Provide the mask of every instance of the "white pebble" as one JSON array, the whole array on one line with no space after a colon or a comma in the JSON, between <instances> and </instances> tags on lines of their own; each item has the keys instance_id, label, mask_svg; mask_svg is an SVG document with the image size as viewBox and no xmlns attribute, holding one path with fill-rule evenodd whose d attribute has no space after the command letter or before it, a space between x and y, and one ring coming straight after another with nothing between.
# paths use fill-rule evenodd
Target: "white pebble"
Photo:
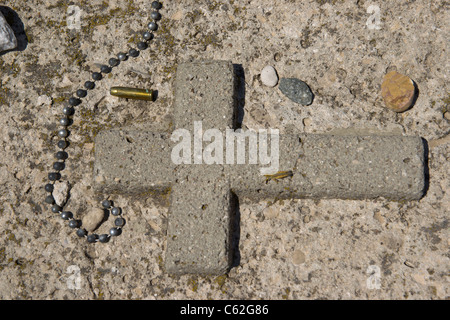
<instances>
[{"instance_id":1,"label":"white pebble","mask_svg":"<svg viewBox=\"0 0 450 320\"><path fill-rule=\"evenodd\" d=\"M264 67L262 71L261 72L261 80L263 84L270 87L274 87L278 82L278 76L276 71L273 67L268 65L269 66Z\"/></svg>"},{"instance_id":2,"label":"white pebble","mask_svg":"<svg viewBox=\"0 0 450 320\"><path fill-rule=\"evenodd\" d=\"M55 200L55 203L60 206L63 207L67 201L70 188L69 182L65 181L59 181L54 184L54 189L52 193L53 196Z\"/></svg>"}]
</instances>

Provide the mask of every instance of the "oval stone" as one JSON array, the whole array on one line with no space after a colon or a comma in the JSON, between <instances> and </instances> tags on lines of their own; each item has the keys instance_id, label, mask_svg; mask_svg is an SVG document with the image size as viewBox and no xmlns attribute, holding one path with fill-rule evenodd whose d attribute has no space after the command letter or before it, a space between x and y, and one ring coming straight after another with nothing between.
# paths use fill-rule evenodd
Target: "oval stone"
<instances>
[{"instance_id":1,"label":"oval stone","mask_svg":"<svg viewBox=\"0 0 450 320\"><path fill-rule=\"evenodd\" d=\"M381 88L382 96L387 108L388 108L396 112L402 112L410 108L414 102L416 90L415 89L414 83L410 78L395 71L391 71L385 75Z\"/></svg>"},{"instance_id":2,"label":"oval stone","mask_svg":"<svg viewBox=\"0 0 450 320\"><path fill-rule=\"evenodd\" d=\"M90 212L82 218L82 226L89 232L91 232L95 230L99 227L103 220L105 215L104 210L99 208L95 208Z\"/></svg>"},{"instance_id":3,"label":"oval stone","mask_svg":"<svg viewBox=\"0 0 450 320\"><path fill-rule=\"evenodd\" d=\"M274 87L278 82L278 76L276 70L272 66L268 65L269 66L264 67L261 72L261 80L263 84L270 87Z\"/></svg>"},{"instance_id":4,"label":"oval stone","mask_svg":"<svg viewBox=\"0 0 450 320\"><path fill-rule=\"evenodd\" d=\"M313 95L308 85L304 82L298 79L294 78L282 78L280 81L279 88L281 92L285 95L291 100L299 104L306 105L310 105L313 99Z\"/></svg>"},{"instance_id":5,"label":"oval stone","mask_svg":"<svg viewBox=\"0 0 450 320\"><path fill-rule=\"evenodd\" d=\"M305 254L300 250L295 250L292 255L292 261L295 265L299 265L305 262L306 260Z\"/></svg>"}]
</instances>

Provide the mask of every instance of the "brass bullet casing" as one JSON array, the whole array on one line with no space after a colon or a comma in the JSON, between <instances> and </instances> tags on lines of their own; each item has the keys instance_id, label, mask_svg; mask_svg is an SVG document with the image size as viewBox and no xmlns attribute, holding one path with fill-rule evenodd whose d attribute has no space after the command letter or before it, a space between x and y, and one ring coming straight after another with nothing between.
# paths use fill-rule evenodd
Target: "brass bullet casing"
<instances>
[{"instance_id":1,"label":"brass bullet casing","mask_svg":"<svg viewBox=\"0 0 450 320\"><path fill-rule=\"evenodd\" d=\"M121 98L132 99L142 100L153 101L153 90L147 89L132 88L122 87L112 87L110 90L110 94Z\"/></svg>"}]
</instances>

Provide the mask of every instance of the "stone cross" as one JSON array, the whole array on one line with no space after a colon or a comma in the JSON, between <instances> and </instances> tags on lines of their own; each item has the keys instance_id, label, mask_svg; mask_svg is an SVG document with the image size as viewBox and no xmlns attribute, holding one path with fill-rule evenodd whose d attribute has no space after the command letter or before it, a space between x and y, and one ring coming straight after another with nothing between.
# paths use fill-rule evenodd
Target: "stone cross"
<instances>
[{"instance_id":1,"label":"stone cross","mask_svg":"<svg viewBox=\"0 0 450 320\"><path fill-rule=\"evenodd\" d=\"M268 175L261 174L261 164L207 164L194 157L192 164L174 164L171 155L175 143L171 137L171 133L145 131L133 129L115 129L100 132L95 138L95 155L94 178L97 190L102 192L141 193L151 194L168 191L170 195L165 263L166 273L223 274L230 268L232 261L231 238L232 221L239 197L246 197L254 200L316 198L367 199L381 197L394 200L414 200L422 198L425 188L425 149L423 140L419 137L393 136L343 136L320 134L279 135L279 170L282 174ZM202 61L178 65L175 82L174 129L184 129L194 134L194 149L206 141L195 141L194 122L201 121L203 131L210 129L235 129L236 107L236 79L232 63L227 61ZM246 146L246 152L252 151Z\"/></svg>"}]
</instances>

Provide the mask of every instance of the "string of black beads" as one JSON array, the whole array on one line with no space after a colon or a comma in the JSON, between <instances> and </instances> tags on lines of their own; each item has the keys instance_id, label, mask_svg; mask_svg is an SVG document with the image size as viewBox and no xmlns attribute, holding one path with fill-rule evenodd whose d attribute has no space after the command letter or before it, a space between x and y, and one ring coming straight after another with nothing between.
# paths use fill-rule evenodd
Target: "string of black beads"
<instances>
[{"instance_id":1,"label":"string of black beads","mask_svg":"<svg viewBox=\"0 0 450 320\"><path fill-rule=\"evenodd\" d=\"M62 128L57 131L57 136L61 139L57 142L57 146L60 150L55 153L56 161L52 164L53 171L48 174L49 182L43 187L48 194L45 199L45 203L49 204L53 213L59 214L62 219L68 221L68 226L73 229L76 229L76 234L80 237L85 237L88 243L100 242L105 243L109 241L111 237L119 236L122 232L122 229L126 222L122 215L122 209L114 205L111 200L104 200L101 204L104 209L109 211L111 215L116 217L114 223L114 227L109 230L109 234L89 234L82 226L82 222L74 218L73 213L56 204L53 194L55 182L61 180L61 173L65 168L65 162L69 156L65 150L69 147L70 143L68 139L70 135L69 126L73 124L72 116L75 114L75 108L82 103L82 99L88 95L88 91L95 89L95 81L101 81L104 74L108 74L123 61L128 60L128 57L138 57L140 52L148 48L148 44L154 37L153 32L158 29L157 21L161 20L161 15L158 11L162 8L162 4L158 1L153 1L151 5L154 11L151 12L150 16L152 20L148 25L148 29L142 33L142 40L137 43L135 48L131 48L127 53L121 52L115 57L109 59L107 64L100 66L100 72L93 72L91 75L92 80L89 80L84 83L84 89L78 89L74 95L68 99L68 105L63 108L62 112L64 116L58 121Z\"/></svg>"}]
</instances>

